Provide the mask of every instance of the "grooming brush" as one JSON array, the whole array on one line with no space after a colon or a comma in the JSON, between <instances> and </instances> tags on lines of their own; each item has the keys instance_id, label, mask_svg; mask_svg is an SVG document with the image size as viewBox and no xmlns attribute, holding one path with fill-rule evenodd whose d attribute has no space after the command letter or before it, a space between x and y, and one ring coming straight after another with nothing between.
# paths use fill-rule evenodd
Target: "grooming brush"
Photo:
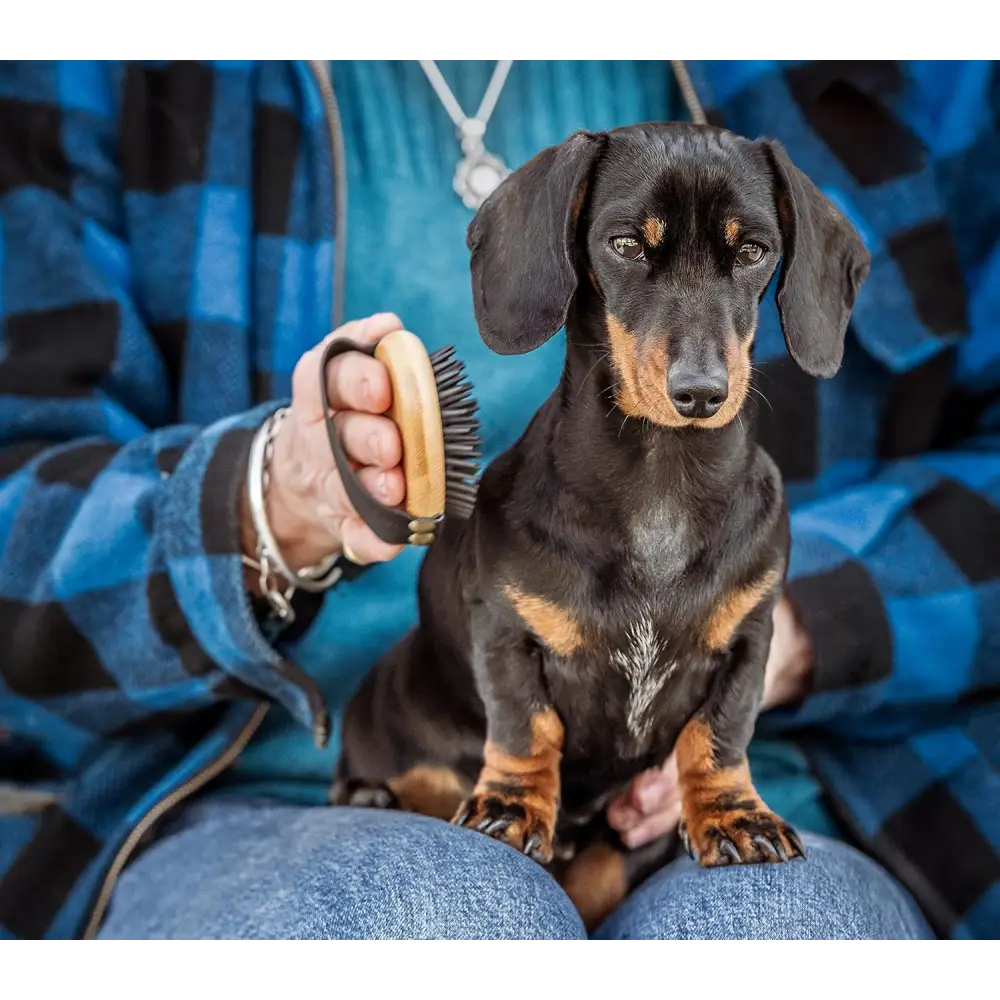
<instances>
[{"instance_id":1,"label":"grooming brush","mask_svg":"<svg viewBox=\"0 0 1000 1000\"><path fill-rule=\"evenodd\" d=\"M392 545L430 545L446 517L468 519L474 506L481 453L477 409L470 384L465 378L465 368L450 345L429 355L418 336L401 329L386 336L377 345L358 344L347 340L333 340L327 345L320 363L321 394L327 431L337 468L355 510L379 538ZM394 400L387 414L399 428L402 446L402 465L406 488L405 509L383 506L362 487L341 444L331 417L326 371L333 356L354 350L379 359L389 372Z\"/></svg>"}]
</instances>

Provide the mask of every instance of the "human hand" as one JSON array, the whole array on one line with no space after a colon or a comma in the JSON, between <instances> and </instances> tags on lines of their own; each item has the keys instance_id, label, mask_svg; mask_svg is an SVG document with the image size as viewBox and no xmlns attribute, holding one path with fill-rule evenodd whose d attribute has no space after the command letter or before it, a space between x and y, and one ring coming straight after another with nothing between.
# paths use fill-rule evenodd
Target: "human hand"
<instances>
[{"instance_id":1,"label":"human hand","mask_svg":"<svg viewBox=\"0 0 1000 1000\"><path fill-rule=\"evenodd\" d=\"M681 805L676 758L673 753L662 768L648 770L634 779L628 790L608 806L607 815L610 825L619 833L628 848L637 848L672 831L680 821ZM761 710L796 701L807 693L812 661L811 643L790 602L783 595L773 611L774 629L766 668Z\"/></svg>"},{"instance_id":2,"label":"human hand","mask_svg":"<svg viewBox=\"0 0 1000 1000\"><path fill-rule=\"evenodd\" d=\"M362 343L371 344L403 326L397 315L386 313L347 323L301 357L293 372L291 408L275 435L265 505L271 529L286 564L296 571L342 551L359 564L387 561L399 553L402 547L385 544L359 517L350 502L333 459L325 425L319 382L319 360L329 340L345 338ZM389 375L381 361L354 351L334 357L327 369L327 386L336 429L364 488L383 504L394 506L403 502L405 487L401 464L401 442L397 427L385 414L393 401ZM256 536L245 489L241 511L245 551L253 556L256 546Z\"/></svg>"}]
</instances>

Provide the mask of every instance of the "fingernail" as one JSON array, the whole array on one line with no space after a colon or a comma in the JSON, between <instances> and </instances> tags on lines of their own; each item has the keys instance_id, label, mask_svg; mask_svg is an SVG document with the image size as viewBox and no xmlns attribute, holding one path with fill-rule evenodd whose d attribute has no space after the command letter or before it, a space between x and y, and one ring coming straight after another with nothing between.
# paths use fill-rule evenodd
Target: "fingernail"
<instances>
[{"instance_id":1,"label":"fingernail","mask_svg":"<svg viewBox=\"0 0 1000 1000\"><path fill-rule=\"evenodd\" d=\"M380 494L384 497L388 495L388 477L386 473L382 473L379 478L378 483L378 489Z\"/></svg>"},{"instance_id":2,"label":"fingernail","mask_svg":"<svg viewBox=\"0 0 1000 1000\"><path fill-rule=\"evenodd\" d=\"M380 464L381 460L381 442L380 435L376 433L370 434L369 445L375 464Z\"/></svg>"},{"instance_id":3,"label":"fingernail","mask_svg":"<svg viewBox=\"0 0 1000 1000\"><path fill-rule=\"evenodd\" d=\"M371 386L369 378L366 377L361 380L360 386L360 390L362 398L365 402L371 402Z\"/></svg>"}]
</instances>

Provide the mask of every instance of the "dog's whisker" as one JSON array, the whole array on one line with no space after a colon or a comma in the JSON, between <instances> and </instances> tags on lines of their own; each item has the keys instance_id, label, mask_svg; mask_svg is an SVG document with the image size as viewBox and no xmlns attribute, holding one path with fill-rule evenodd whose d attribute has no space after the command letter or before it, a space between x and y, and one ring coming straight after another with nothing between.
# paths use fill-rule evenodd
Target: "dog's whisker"
<instances>
[{"instance_id":1,"label":"dog's whisker","mask_svg":"<svg viewBox=\"0 0 1000 1000\"><path fill-rule=\"evenodd\" d=\"M587 380L596 368L608 357L611 352L606 351L593 365L581 381L577 390L573 397L574 402L582 390Z\"/></svg>"},{"instance_id":2,"label":"dog's whisker","mask_svg":"<svg viewBox=\"0 0 1000 1000\"><path fill-rule=\"evenodd\" d=\"M764 369L751 363L750 368L752 374L759 375L774 383L773 377Z\"/></svg>"},{"instance_id":3,"label":"dog's whisker","mask_svg":"<svg viewBox=\"0 0 1000 1000\"><path fill-rule=\"evenodd\" d=\"M763 391L751 384L748 388L753 393L765 403L773 414L773 407Z\"/></svg>"},{"instance_id":4,"label":"dog's whisker","mask_svg":"<svg viewBox=\"0 0 1000 1000\"><path fill-rule=\"evenodd\" d=\"M606 350L608 346L606 342L581 342L568 339L568 343L575 347L588 348L602 348Z\"/></svg>"}]
</instances>

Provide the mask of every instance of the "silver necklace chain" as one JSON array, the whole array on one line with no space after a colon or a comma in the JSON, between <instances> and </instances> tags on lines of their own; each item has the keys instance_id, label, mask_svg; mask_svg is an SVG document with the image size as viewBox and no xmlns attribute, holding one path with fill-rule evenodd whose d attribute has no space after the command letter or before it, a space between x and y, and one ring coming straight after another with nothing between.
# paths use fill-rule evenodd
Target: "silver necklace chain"
<instances>
[{"instance_id":1,"label":"silver necklace chain","mask_svg":"<svg viewBox=\"0 0 1000 1000\"><path fill-rule=\"evenodd\" d=\"M513 63L511 59L498 61L476 114L470 117L465 114L443 76L435 61L421 60L420 64L438 98L455 125L463 154L455 173L453 185L456 192L467 207L476 210L510 172L505 163L486 149L484 138L487 126L498 101Z\"/></svg>"}]
</instances>

